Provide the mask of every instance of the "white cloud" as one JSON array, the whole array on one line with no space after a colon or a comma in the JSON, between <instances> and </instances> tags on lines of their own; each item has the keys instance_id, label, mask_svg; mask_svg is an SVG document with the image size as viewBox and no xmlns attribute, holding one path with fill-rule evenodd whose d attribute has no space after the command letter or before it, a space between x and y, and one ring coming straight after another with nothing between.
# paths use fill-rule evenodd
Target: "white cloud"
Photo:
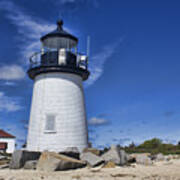
<instances>
[{"instance_id":1,"label":"white cloud","mask_svg":"<svg viewBox=\"0 0 180 180\"><path fill-rule=\"evenodd\" d=\"M23 79L25 77L25 73L22 67L21 67L17 65L3 65L5 66L1 66L0 69L0 80L16 80Z\"/></svg>"},{"instance_id":2,"label":"white cloud","mask_svg":"<svg viewBox=\"0 0 180 180\"><path fill-rule=\"evenodd\" d=\"M9 97L4 94L5 93L0 91L0 111L14 112L19 110L23 108L19 105L19 103L16 99Z\"/></svg>"},{"instance_id":3,"label":"white cloud","mask_svg":"<svg viewBox=\"0 0 180 180\"><path fill-rule=\"evenodd\" d=\"M102 50L91 58L90 59L89 65L89 69L91 73L89 78L87 82L86 81L86 86L90 86L91 85L100 78L101 74L102 75L104 71L104 66L105 62L111 58L116 51L117 48L122 41L122 39L121 39L116 42L109 45L104 46Z\"/></svg>"},{"instance_id":4,"label":"white cloud","mask_svg":"<svg viewBox=\"0 0 180 180\"><path fill-rule=\"evenodd\" d=\"M6 81L4 84L4 85L9 86L15 86L17 84L14 82L10 81Z\"/></svg>"},{"instance_id":5,"label":"white cloud","mask_svg":"<svg viewBox=\"0 0 180 180\"><path fill-rule=\"evenodd\" d=\"M90 125L96 126L108 124L109 122L107 119L94 117L92 118L88 121L89 126Z\"/></svg>"}]
</instances>

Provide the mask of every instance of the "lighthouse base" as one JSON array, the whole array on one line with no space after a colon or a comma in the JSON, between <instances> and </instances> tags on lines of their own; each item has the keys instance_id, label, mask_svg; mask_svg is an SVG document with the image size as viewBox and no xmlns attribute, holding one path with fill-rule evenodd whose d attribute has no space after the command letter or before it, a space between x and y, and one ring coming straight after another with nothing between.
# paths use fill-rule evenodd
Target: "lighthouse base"
<instances>
[{"instance_id":1,"label":"lighthouse base","mask_svg":"<svg viewBox=\"0 0 180 180\"><path fill-rule=\"evenodd\" d=\"M57 152L64 151L68 147L77 147L81 152L88 144L88 135L86 117L84 98L84 94L82 84L82 80L81 76L75 74L67 73L61 73L48 73L40 74L36 76L34 85L32 101L30 117L28 133L27 144L27 150L32 151L52 151Z\"/></svg>"}]
</instances>

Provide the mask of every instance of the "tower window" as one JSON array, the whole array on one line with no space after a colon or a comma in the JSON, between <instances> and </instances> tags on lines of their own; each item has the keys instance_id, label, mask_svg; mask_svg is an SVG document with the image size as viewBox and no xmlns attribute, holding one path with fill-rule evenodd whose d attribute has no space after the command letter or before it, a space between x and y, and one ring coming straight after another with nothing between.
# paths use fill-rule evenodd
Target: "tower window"
<instances>
[{"instance_id":1,"label":"tower window","mask_svg":"<svg viewBox=\"0 0 180 180\"><path fill-rule=\"evenodd\" d=\"M55 115L51 114L50 114L46 116L46 120L45 129L46 132L55 132Z\"/></svg>"}]
</instances>

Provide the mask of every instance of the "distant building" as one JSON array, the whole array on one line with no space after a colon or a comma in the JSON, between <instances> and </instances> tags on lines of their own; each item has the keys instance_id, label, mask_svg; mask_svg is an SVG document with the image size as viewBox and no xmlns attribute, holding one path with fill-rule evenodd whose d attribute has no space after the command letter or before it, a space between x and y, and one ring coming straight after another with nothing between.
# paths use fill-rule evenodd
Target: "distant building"
<instances>
[{"instance_id":1,"label":"distant building","mask_svg":"<svg viewBox=\"0 0 180 180\"><path fill-rule=\"evenodd\" d=\"M0 151L3 152L9 153L13 153L15 149L15 136L12 135L8 133L3 130L0 129Z\"/></svg>"}]
</instances>

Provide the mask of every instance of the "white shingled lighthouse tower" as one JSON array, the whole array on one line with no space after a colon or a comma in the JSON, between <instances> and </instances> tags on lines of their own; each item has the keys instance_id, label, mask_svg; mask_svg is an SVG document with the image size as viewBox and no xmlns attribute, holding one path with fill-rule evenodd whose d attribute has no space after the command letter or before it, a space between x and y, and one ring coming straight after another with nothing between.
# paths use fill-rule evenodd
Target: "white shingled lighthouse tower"
<instances>
[{"instance_id":1,"label":"white shingled lighthouse tower","mask_svg":"<svg viewBox=\"0 0 180 180\"><path fill-rule=\"evenodd\" d=\"M88 79L89 73L87 67L88 61L88 57L84 55L79 55L77 52L78 39L72 35L63 30L63 21L61 20L57 22L57 29L41 38L42 47L38 57L38 53L35 53L30 59L31 66L28 71L29 77L34 80L34 85L28 132L27 146L27 150L32 151L43 151L45 150L59 152L64 150L68 147L77 147L80 151L88 145L88 137L84 97L84 93L82 85L83 81Z\"/></svg>"}]
</instances>

